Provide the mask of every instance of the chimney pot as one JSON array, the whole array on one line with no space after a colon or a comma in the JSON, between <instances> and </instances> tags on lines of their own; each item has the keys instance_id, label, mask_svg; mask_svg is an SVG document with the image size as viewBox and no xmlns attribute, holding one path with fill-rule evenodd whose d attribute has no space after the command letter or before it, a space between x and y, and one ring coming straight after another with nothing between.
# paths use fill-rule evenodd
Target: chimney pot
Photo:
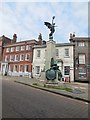
<instances>
[{"instance_id":1,"label":"chimney pot","mask_svg":"<svg viewBox=\"0 0 90 120\"><path fill-rule=\"evenodd\" d=\"M17 34L14 34L13 37L16 38L17 38Z\"/></svg>"}]
</instances>

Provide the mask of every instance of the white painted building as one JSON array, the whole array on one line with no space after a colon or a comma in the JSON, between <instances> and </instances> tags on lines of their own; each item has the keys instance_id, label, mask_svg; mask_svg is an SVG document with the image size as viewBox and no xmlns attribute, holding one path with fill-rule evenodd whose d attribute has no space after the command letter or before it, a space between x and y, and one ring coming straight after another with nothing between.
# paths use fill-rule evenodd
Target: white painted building
<instances>
[{"instance_id":1,"label":"white painted building","mask_svg":"<svg viewBox=\"0 0 90 120\"><path fill-rule=\"evenodd\" d=\"M70 43L61 43L59 44L55 44L55 52L53 53L57 54L55 56L55 62L56 60L58 67L59 65L59 68L61 71L64 78L68 79L70 75L70 80L73 81L74 81L74 57L73 48L74 44ZM47 56L46 52L47 53L48 52L49 54L49 50L46 48L48 48L47 45L46 43L46 45L42 45L41 47L41 45L37 46L34 46L33 51L33 61L32 66L33 64L32 71L33 77L39 77L41 73L42 70L45 70L45 63L47 59L46 60Z\"/></svg>"},{"instance_id":2,"label":"white painted building","mask_svg":"<svg viewBox=\"0 0 90 120\"><path fill-rule=\"evenodd\" d=\"M56 55L57 65L58 65L60 70L61 70L63 77L67 79L69 76L70 74L70 80L73 81L74 81L74 58L73 47L74 49L73 44L67 43L63 43L61 44L56 44Z\"/></svg>"},{"instance_id":3,"label":"white painted building","mask_svg":"<svg viewBox=\"0 0 90 120\"><path fill-rule=\"evenodd\" d=\"M45 55L46 45L41 45L43 46L39 45L35 45L37 46L34 46L33 53L33 60L32 67L33 65L32 70L33 77L38 78L40 76L40 72L45 69Z\"/></svg>"}]
</instances>

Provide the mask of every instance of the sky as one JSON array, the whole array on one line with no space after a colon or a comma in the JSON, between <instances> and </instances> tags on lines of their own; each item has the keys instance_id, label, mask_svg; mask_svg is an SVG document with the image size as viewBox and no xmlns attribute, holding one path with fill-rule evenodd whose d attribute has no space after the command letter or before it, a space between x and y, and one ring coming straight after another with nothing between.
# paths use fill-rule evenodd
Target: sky
<instances>
[{"instance_id":1,"label":"sky","mask_svg":"<svg viewBox=\"0 0 90 120\"><path fill-rule=\"evenodd\" d=\"M37 41L39 33L43 34L42 35L43 40L47 40L46 41L49 39L49 35L50 31L44 24L44 22L50 22L51 24L52 18L54 15L55 17L54 21L57 27L55 27L55 31L53 35L54 39L57 43L64 42L69 42L69 34L75 32L76 37L87 37L88 35L88 1L84 0L77 2L72 2L67 0L67 2L66 2L63 0L62 1L62 2L58 1L56 2L53 0L53 2L49 1L50 2L45 2L46 0L42 2L38 1L30 2L27 0L23 1L23 0L4 0L0 2L0 36L4 35L12 39L14 33L17 34L17 41L36 39Z\"/></svg>"}]
</instances>

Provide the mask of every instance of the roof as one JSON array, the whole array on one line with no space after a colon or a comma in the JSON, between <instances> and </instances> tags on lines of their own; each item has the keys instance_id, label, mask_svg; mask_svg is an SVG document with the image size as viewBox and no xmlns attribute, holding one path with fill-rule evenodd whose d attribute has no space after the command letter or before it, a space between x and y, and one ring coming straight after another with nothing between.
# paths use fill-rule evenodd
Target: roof
<instances>
[{"instance_id":1,"label":"roof","mask_svg":"<svg viewBox=\"0 0 90 120\"><path fill-rule=\"evenodd\" d=\"M74 46L76 44L72 43L58 43L57 42L56 47L68 46Z\"/></svg>"},{"instance_id":2,"label":"roof","mask_svg":"<svg viewBox=\"0 0 90 120\"><path fill-rule=\"evenodd\" d=\"M57 47L68 46L74 46L76 44L72 43L58 43L54 45ZM34 45L33 48L46 48L47 45Z\"/></svg>"},{"instance_id":3,"label":"roof","mask_svg":"<svg viewBox=\"0 0 90 120\"><path fill-rule=\"evenodd\" d=\"M81 40L85 41L89 41L90 39L90 37L72 37L74 38L70 39L70 41L83 41Z\"/></svg>"},{"instance_id":4,"label":"roof","mask_svg":"<svg viewBox=\"0 0 90 120\"><path fill-rule=\"evenodd\" d=\"M11 41L11 39L3 35L3 36L0 37L0 41L1 40L7 39Z\"/></svg>"},{"instance_id":5,"label":"roof","mask_svg":"<svg viewBox=\"0 0 90 120\"><path fill-rule=\"evenodd\" d=\"M33 48L46 48L46 45L34 45Z\"/></svg>"},{"instance_id":6,"label":"roof","mask_svg":"<svg viewBox=\"0 0 90 120\"><path fill-rule=\"evenodd\" d=\"M12 43L4 46L2 47L7 47L16 46L28 44L37 44L37 41L33 39L33 40L19 41L21 42Z\"/></svg>"}]
</instances>

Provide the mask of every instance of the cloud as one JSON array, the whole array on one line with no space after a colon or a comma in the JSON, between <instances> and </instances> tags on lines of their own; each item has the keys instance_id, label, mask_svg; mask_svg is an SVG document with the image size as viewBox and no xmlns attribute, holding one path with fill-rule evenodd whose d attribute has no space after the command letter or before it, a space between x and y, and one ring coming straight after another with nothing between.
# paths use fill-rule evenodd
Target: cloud
<instances>
[{"instance_id":1,"label":"cloud","mask_svg":"<svg viewBox=\"0 0 90 120\"><path fill-rule=\"evenodd\" d=\"M54 16L55 14L55 22L57 26L54 35L54 39L58 42L66 42L68 41L69 33L72 32L76 32L77 35L85 36L87 35L88 25L88 21L87 23L88 17L88 11L87 13L88 8L88 4L86 1L85 3L81 2L80 3L78 2L3 2L1 6L0 4L0 22L1 28L0 26L1 35L3 35L3 34L11 38L15 32L18 36L18 40L37 39L38 37L38 35L41 31L44 40L48 40L49 28L48 30L44 24L45 21L51 22L53 14Z\"/></svg>"}]
</instances>

